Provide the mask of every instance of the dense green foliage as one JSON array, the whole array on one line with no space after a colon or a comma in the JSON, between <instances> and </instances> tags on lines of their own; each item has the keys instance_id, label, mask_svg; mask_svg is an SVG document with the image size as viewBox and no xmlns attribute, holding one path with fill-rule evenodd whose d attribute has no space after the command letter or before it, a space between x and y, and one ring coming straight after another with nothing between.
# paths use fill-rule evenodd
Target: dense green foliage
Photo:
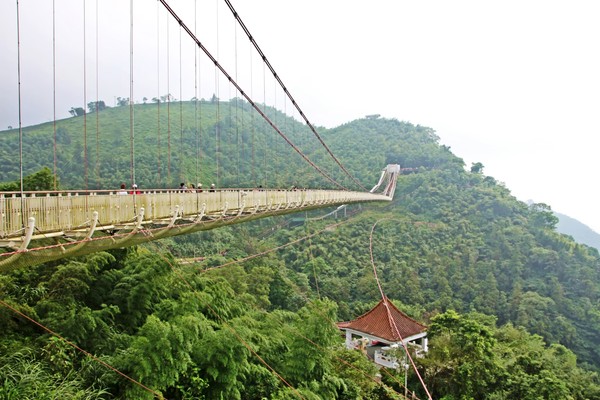
<instances>
[{"instance_id":1,"label":"dense green foliage","mask_svg":"<svg viewBox=\"0 0 600 400\"><path fill-rule=\"evenodd\" d=\"M43 167L41 170L23 177L23 191L39 191L52 190L54 187L54 176L51 170L47 167ZM20 191L20 179L12 182L0 183L0 191Z\"/></svg>"},{"instance_id":2,"label":"dense green foliage","mask_svg":"<svg viewBox=\"0 0 600 400\"><path fill-rule=\"evenodd\" d=\"M420 362L431 392L442 394L444 399L551 399L600 398L600 390L596 374L577 369L575 355L560 344L547 345L540 336L528 334L523 328L516 328L511 324L496 328L494 318L481 315L460 316L454 310L432 317L429 333L431 340L431 352Z\"/></svg>"},{"instance_id":3,"label":"dense green foliage","mask_svg":"<svg viewBox=\"0 0 600 400\"><path fill-rule=\"evenodd\" d=\"M349 351L341 349L335 324L336 306L329 300L299 301L295 312L283 309L271 300L269 288L277 281L282 290L294 290L295 286L279 273L280 263L273 259L241 267L232 267L214 274L203 274L194 266L182 268L170 258L142 248L133 248L126 251L94 254L84 262L74 260L58 266L42 266L2 277L0 288L3 300L90 352L101 356L104 361L168 398L246 399L285 398L299 392L306 398L345 398L344 393L372 392L375 371L370 364L357 359L355 372L362 375L366 382L354 382L347 371L334 366L336 357L352 358ZM70 397L68 390L78 391L77 398L109 398L108 394L125 399L153 398L152 394L94 363L64 343L3 308L0 317L3 328L1 355L6 364L0 370L5 392L17 399L30 393L37 393L38 398L52 398L58 392ZM65 383L51 384L59 375ZM34 388L29 381L39 381ZM271 368L281 376L281 381Z\"/></svg>"},{"instance_id":4,"label":"dense green foliage","mask_svg":"<svg viewBox=\"0 0 600 400\"><path fill-rule=\"evenodd\" d=\"M259 258L218 268L226 262L263 251L324 228L331 220L309 221L291 228L291 218L266 219L238 226L163 240L153 244L15 271L0 277L0 299L169 399L200 399L392 399L401 398L403 371L381 374L359 353L343 349L334 321L352 319L371 308L380 298L369 256L369 235L375 222L373 253L383 290L401 309L430 326L430 353L414 361L435 399L599 399L600 389L596 373L600 368L600 256L597 251L556 232L557 219L548 205L519 203L501 183L483 173L483 165L477 162L467 171L462 160L443 147L432 129L394 120L367 117L322 133L332 150L366 187L375 182L379 169L392 161L410 169L400 178L393 203L351 207L357 214L340 225L300 243ZM152 394L102 366L4 307L0 307L0 326L5 327L0 338L0 392L7 398L152 398ZM253 162L251 145L270 141L257 119L243 113L247 103L221 103L220 117L230 109L231 125L223 121L220 149L230 162L217 173L216 166L207 167L216 160L215 123L202 122L202 129L214 132L205 139L199 179L207 182L220 176L221 184L318 185L324 184L280 148L255 146ZM101 165L101 185L109 188L128 177L127 129L119 129L105 151L115 156L113 165ZM65 154L81 153L80 116L59 123L69 134L70 144L63 143ZM81 165L60 165L59 179L66 188L83 184ZM98 114L107 131L125 124L125 110L105 109ZM171 185L195 175L194 160L180 168L174 151ZM136 122L150 131L157 104L136 106ZM139 178L160 186L155 163L139 164ZM150 158L157 158L157 142L147 137L136 149ZM48 165L53 154L28 161L29 173ZM52 126L28 128L34 147ZM195 138L186 134L181 154L193 159ZM282 121L297 141L305 143L297 121ZM415 373L408 373L409 387L426 399ZM306 140L306 152L320 162L326 156ZM205 257L199 264L178 264L179 257ZM216 115L216 103L202 103L205 116ZM246 130L248 142L236 147L237 133ZM194 103L188 103L184 116L193 115ZM15 166L1 163L5 177ZM2 141L0 157L9 159Z\"/></svg>"}]
</instances>

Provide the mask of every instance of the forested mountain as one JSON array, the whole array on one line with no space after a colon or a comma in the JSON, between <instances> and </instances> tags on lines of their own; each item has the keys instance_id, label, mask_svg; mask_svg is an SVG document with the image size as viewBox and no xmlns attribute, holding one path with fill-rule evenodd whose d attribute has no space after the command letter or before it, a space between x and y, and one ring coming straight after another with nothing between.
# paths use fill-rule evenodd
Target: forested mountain
<instances>
[{"instance_id":1,"label":"forested mountain","mask_svg":"<svg viewBox=\"0 0 600 400\"><path fill-rule=\"evenodd\" d=\"M358 317L380 300L369 253L369 237L373 229L373 254L383 291L398 307L430 327L430 353L415 361L434 399L599 399L600 339L600 253L556 231L557 219L548 205L521 203L478 164L471 168L440 143L432 128L369 116L320 133L343 164L367 187L375 183L380 169L388 163L398 163L407 168L399 180L393 203L351 206L347 218L315 220L329 210L269 219L150 243L143 246L48 264L0 275L0 323L4 328L0 342L0 398L152 398L155 394L123 378L17 314L23 312L168 399L289 399L402 399L403 371L378 372L359 352L344 350L334 322ZM198 182L219 179L220 185L326 185L281 144L273 145L273 135L240 103L203 103L203 114L221 117L220 123L201 122L205 136L195 134L194 104L172 119L183 127L172 140L180 151L172 153L171 181L164 180L167 158L158 145L156 105L138 105L135 124L148 127L136 133L136 152L162 161L139 167L143 186L173 185L196 175L195 153L197 137L202 144ZM113 165L99 165L96 176L105 188L129 177L128 109L116 108L99 113L112 141L104 138L102 152L114 159ZM52 165L52 144L41 137L52 132L52 125L27 128L27 148L40 156L27 160L29 173ZM322 162L326 157L298 122L270 110L309 156ZM58 123L71 140L60 147L63 154L81 155L81 116ZM61 186L68 188L83 184L81 165L64 159L59 169ZM2 176L14 181L14 146L0 142ZM232 261L282 246L313 233L310 238L237 264ZM427 398L414 372L408 376L410 389ZM189 256L202 260L189 265L178 261ZM219 159L222 170L209 165ZM332 165L326 169L341 178ZM16 132L1 132L6 138Z\"/></svg>"}]
</instances>

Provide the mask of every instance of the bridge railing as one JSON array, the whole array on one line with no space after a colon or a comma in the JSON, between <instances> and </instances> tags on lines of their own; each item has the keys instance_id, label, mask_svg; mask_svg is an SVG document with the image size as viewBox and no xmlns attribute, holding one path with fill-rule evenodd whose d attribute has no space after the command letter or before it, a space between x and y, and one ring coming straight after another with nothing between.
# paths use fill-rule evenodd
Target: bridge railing
<instances>
[{"instance_id":1,"label":"bridge railing","mask_svg":"<svg viewBox=\"0 0 600 400\"><path fill-rule=\"evenodd\" d=\"M20 193L7 192L0 194L0 237L14 237L22 234L29 218L35 218L35 233L64 232L89 227L93 218L94 212L98 212L98 225L103 226L133 223L143 210L143 221L148 222L159 222L173 217L194 218L200 215L227 215L296 208L306 208L314 206L330 204L342 204L361 201L378 200L390 200L389 196L361 192L326 190L227 189L213 191L148 190L122 195L115 191L87 191L25 192L22 198Z\"/></svg>"}]
</instances>

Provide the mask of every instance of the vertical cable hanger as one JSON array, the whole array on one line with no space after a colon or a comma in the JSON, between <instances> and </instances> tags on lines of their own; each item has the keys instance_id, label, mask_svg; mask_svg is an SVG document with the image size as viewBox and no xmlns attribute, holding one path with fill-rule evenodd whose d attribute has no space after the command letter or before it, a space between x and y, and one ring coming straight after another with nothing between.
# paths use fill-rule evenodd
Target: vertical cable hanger
<instances>
[{"instance_id":1,"label":"vertical cable hanger","mask_svg":"<svg viewBox=\"0 0 600 400\"><path fill-rule=\"evenodd\" d=\"M265 126L264 135L263 134L264 140L263 165L262 164L263 176L263 186L268 188L267 181L267 167L266 169L267 161L267 154L269 150L269 130L267 126ZM267 84L266 75L265 64L263 61L263 112L266 116L267 112Z\"/></svg>"},{"instance_id":2,"label":"vertical cable hanger","mask_svg":"<svg viewBox=\"0 0 600 400\"><path fill-rule=\"evenodd\" d=\"M17 68L18 90L18 113L19 135L19 164L20 176L19 180L20 184L20 188L21 210L25 209L24 201L23 172L23 140L22 115L21 70L21 55L20 32L19 0L16 0L16 12L17 44ZM21 219L22 227L25 228L25 217L24 213L21 213Z\"/></svg>"},{"instance_id":3,"label":"vertical cable hanger","mask_svg":"<svg viewBox=\"0 0 600 400\"><path fill-rule=\"evenodd\" d=\"M195 132L195 177L194 181L199 189L199 159L200 158L199 151L199 139L198 116L198 50L196 46L194 46L194 110ZM194 0L194 34L197 35L197 0Z\"/></svg>"},{"instance_id":4,"label":"vertical cable hanger","mask_svg":"<svg viewBox=\"0 0 600 400\"><path fill-rule=\"evenodd\" d=\"M134 80L134 7L133 0L130 0L130 96L129 100L130 116L130 145L131 179L131 185L135 183L135 143L134 120L134 102L133 98L134 90L133 84Z\"/></svg>"},{"instance_id":5,"label":"vertical cable hanger","mask_svg":"<svg viewBox=\"0 0 600 400\"><path fill-rule=\"evenodd\" d=\"M272 158L271 163L275 168L275 174L277 183L280 187L281 182L285 182L281 178L281 172L280 168L277 168L279 157L280 156L278 151L279 141L277 135L273 134L274 140L274 147L273 145L274 150L272 153ZM277 104L277 87L274 83L274 101L273 110L274 114L273 118L275 119L278 115ZM285 126L284 129L285 132ZM285 124L285 119L284 122Z\"/></svg>"},{"instance_id":6,"label":"vertical cable hanger","mask_svg":"<svg viewBox=\"0 0 600 400\"><path fill-rule=\"evenodd\" d=\"M157 187L162 187L163 183L161 180L161 151L160 136L161 132L160 109L161 100L160 93L160 4L161 3L157 2L157 75L157 95L156 99L157 109L157 184L156 182Z\"/></svg>"},{"instance_id":7,"label":"vertical cable hanger","mask_svg":"<svg viewBox=\"0 0 600 400\"><path fill-rule=\"evenodd\" d=\"M255 113L251 111L251 158L252 180L253 184L256 188L258 186L257 181L255 170L255 126L254 119ZM253 89L253 61L252 57L253 53L250 47L250 89L251 95L250 93L251 98L254 98Z\"/></svg>"},{"instance_id":8,"label":"vertical cable hanger","mask_svg":"<svg viewBox=\"0 0 600 400\"><path fill-rule=\"evenodd\" d=\"M83 3L83 110L84 108L83 117L83 138L84 144L83 148L84 152L84 187L87 192L88 189L88 166L87 131L87 71L86 48L87 50L86 41L87 40L86 33L86 7L85 5L86 1L84 0Z\"/></svg>"},{"instance_id":9,"label":"vertical cable hanger","mask_svg":"<svg viewBox=\"0 0 600 400\"><path fill-rule=\"evenodd\" d=\"M232 133L233 129L232 122L233 124L232 113L232 101L231 90L232 86L230 82L227 86L228 90L227 100L227 126L223 133L225 137L225 143L230 145L229 148L232 149L236 149L236 147L232 146L233 142L233 137ZM225 164L225 171L229 172L226 176L231 176L233 170L235 170L235 162L230 162ZM228 186L232 187L233 182L229 180ZM232 158L235 159L235 156Z\"/></svg>"},{"instance_id":10,"label":"vertical cable hanger","mask_svg":"<svg viewBox=\"0 0 600 400\"><path fill-rule=\"evenodd\" d=\"M318 148L317 149L318 144L312 140L313 138L308 127L305 127L305 125L302 125L301 130L304 134L304 139L306 146L306 150L307 154L312 150L313 154L313 158L316 155ZM310 166L305 164L304 165L306 177L308 174L310 170Z\"/></svg>"},{"instance_id":11,"label":"vertical cable hanger","mask_svg":"<svg viewBox=\"0 0 600 400\"><path fill-rule=\"evenodd\" d=\"M184 158L183 139L183 106L182 99L183 95L182 84L182 30L183 29L179 28L179 112L180 134L179 164L180 174L180 182L186 182L185 175Z\"/></svg>"},{"instance_id":12,"label":"vertical cable hanger","mask_svg":"<svg viewBox=\"0 0 600 400\"><path fill-rule=\"evenodd\" d=\"M250 182L249 170L248 165L249 165L246 144L246 123L245 125L246 118L245 105L243 99L239 104L241 115L239 123L239 127L241 132L240 139L241 163L241 174L243 174L245 186ZM237 95L240 95L239 90Z\"/></svg>"},{"instance_id":13,"label":"vertical cable hanger","mask_svg":"<svg viewBox=\"0 0 600 400\"><path fill-rule=\"evenodd\" d=\"M57 176L57 137L56 114L56 19L55 0L53 0L52 5L52 38L53 68L53 162L53 187L55 191L58 189Z\"/></svg>"},{"instance_id":14,"label":"vertical cable hanger","mask_svg":"<svg viewBox=\"0 0 600 400\"><path fill-rule=\"evenodd\" d=\"M231 125L232 121L231 117L232 113L231 105L232 107L231 96L231 84L230 81L227 85L227 109L226 114L224 113L222 126L221 133L221 139L223 143L223 148L231 149L231 146L226 146L231 144L231 133L232 127ZM235 161L235 155L230 162L222 162L222 176L227 178L222 179L225 181L224 185L227 185L231 187L234 183L230 180L231 174L231 169ZM228 49L227 44L223 48Z\"/></svg>"},{"instance_id":15,"label":"vertical cable hanger","mask_svg":"<svg viewBox=\"0 0 600 400\"><path fill-rule=\"evenodd\" d=\"M95 172L97 180L96 189L101 189L100 167L99 144L99 101L99 7L98 5L100 0L96 0L95 4L96 6L96 73L96 103L95 107L96 115L96 149Z\"/></svg>"},{"instance_id":16,"label":"vertical cable hanger","mask_svg":"<svg viewBox=\"0 0 600 400\"><path fill-rule=\"evenodd\" d=\"M237 188L241 187L241 183L240 176L241 171L240 167L241 159L240 154L241 150L239 128L239 116L238 109L239 111L238 99L239 97L236 88L235 103L235 133L236 131L235 139L236 143L235 145L237 156ZM234 46L235 74L236 82L238 79L238 59L237 28L237 24L234 20Z\"/></svg>"},{"instance_id":17,"label":"vertical cable hanger","mask_svg":"<svg viewBox=\"0 0 600 400\"><path fill-rule=\"evenodd\" d=\"M197 149L198 155L198 176L199 184L201 179L203 170L202 165L203 158L202 157L202 147L205 139L204 139L202 122L203 120L203 103L201 100L198 104L198 118L199 122L198 135ZM198 60L198 97L202 98L202 60L200 57ZM198 53L196 54L200 54L200 50L195 46L194 46ZM208 142L208 140L205 141Z\"/></svg>"},{"instance_id":18,"label":"vertical cable hanger","mask_svg":"<svg viewBox=\"0 0 600 400\"><path fill-rule=\"evenodd\" d=\"M171 98L170 89L170 25L170 18L167 18L167 22L166 26L167 36L166 38L167 42L166 46L167 78L167 94L166 98L167 104L167 131L168 153L167 181L167 186L172 184L171 179L171 126L170 103Z\"/></svg>"},{"instance_id":19,"label":"vertical cable hanger","mask_svg":"<svg viewBox=\"0 0 600 400\"><path fill-rule=\"evenodd\" d=\"M320 301L321 298L319 285L318 280L318 275L316 271L316 267L315 264L316 262L312 252L312 241L311 236L308 236L308 257L309 261L312 265L313 275L315 282L315 288L317 293L317 297ZM308 212L305 212L306 232L309 233L309 227L310 223L308 217Z\"/></svg>"},{"instance_id":20,"label":"vertical cable hanger","mask_svg":"<svg viewBox=\"0 0 600 400\"><path fill-rule=\"evenodd\" d=\"M215 136L216 142L216 146L215 144L216 152L215 156L216 162L216 183L217 187L220 187L220 120L220 102L219 79L219 70L215 64L215 74L216 108ZM219 57L219 2L220 1L216 0L216 39L217 41L216 50L217 60Z\"/></svg>"},{"instance_id":21,"label":"vertical cable hanger","mask_svg":"<svg viewBox=\"0 0 600 400\"><path fill-rule=\"evenodd\" d=\"M227 98L227 119L226 117L227 124L223 130L224 142L227 146L227 144L231 145L233 143L232 130L232 107L231 84L228 84L227 87L228 91ZM235 166L232 166L233 162L229 162L224 164L224 171L226 176L231 176L231 168L235 169ZM231 186L233 182L229 182L228 185ZM233 148L230 145L229 148Z\"/></svg>"}]
</instances>

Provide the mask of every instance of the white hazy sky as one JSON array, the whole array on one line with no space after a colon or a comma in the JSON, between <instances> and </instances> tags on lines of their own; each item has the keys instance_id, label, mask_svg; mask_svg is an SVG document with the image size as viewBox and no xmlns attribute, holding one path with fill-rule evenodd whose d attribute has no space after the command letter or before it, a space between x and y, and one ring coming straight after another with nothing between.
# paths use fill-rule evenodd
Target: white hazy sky
<instances>
[{"instance_id":1,"label":"white hazy sky","mask_svg":"<svg viewBox=\"0 0 600 400\"><path fill-rule=\"evenodd\" d=\"M600 192L597 175L600 170L600 2L593 0L414 1L398 0L310 0L294 1L271 0L231 1L253 36L312 124L330 128L372 113L434 128L444 144L469 165L479 161L485 166L484 173L503 182L519 200L549 203L553 210L575 217L600 233ZM83 46L83 0L56 0L56 66L52 68L52 2L48 0L20 0L22 115L24 125L53 120L53 71L56 71L57 118L65 118L70 107L100 98L112 105L116 96L129 97L129 2L114 0L86 0L86 40ZM169 53L174 61L166 62L166 14L155 0L134 0L134 98L138 100L170 92L186 100L194 95L194 53L186 55L191 44L183 39L181 63L179 57L179 34L173 21L169 22ZM266 91L274 93L277 108L291 110L291 104L266 83L257 83L264 74L240 29L236 27L223 0L179 0L170 2L186 23L197 32L199 39L241 82L252 64L252 86L241 86L261 102ZM0 6L0 127L17 126L16 1L3 0ZM236 95L224 84L215 85L214 68L205 60L198 60L200 98L218 91L221 99ZM83 47L86 51L85 96L83 88ZM193 91L179 90L180 83ZM194 3L199 11L194 19Z\"/></svg>"}]
</instances>

